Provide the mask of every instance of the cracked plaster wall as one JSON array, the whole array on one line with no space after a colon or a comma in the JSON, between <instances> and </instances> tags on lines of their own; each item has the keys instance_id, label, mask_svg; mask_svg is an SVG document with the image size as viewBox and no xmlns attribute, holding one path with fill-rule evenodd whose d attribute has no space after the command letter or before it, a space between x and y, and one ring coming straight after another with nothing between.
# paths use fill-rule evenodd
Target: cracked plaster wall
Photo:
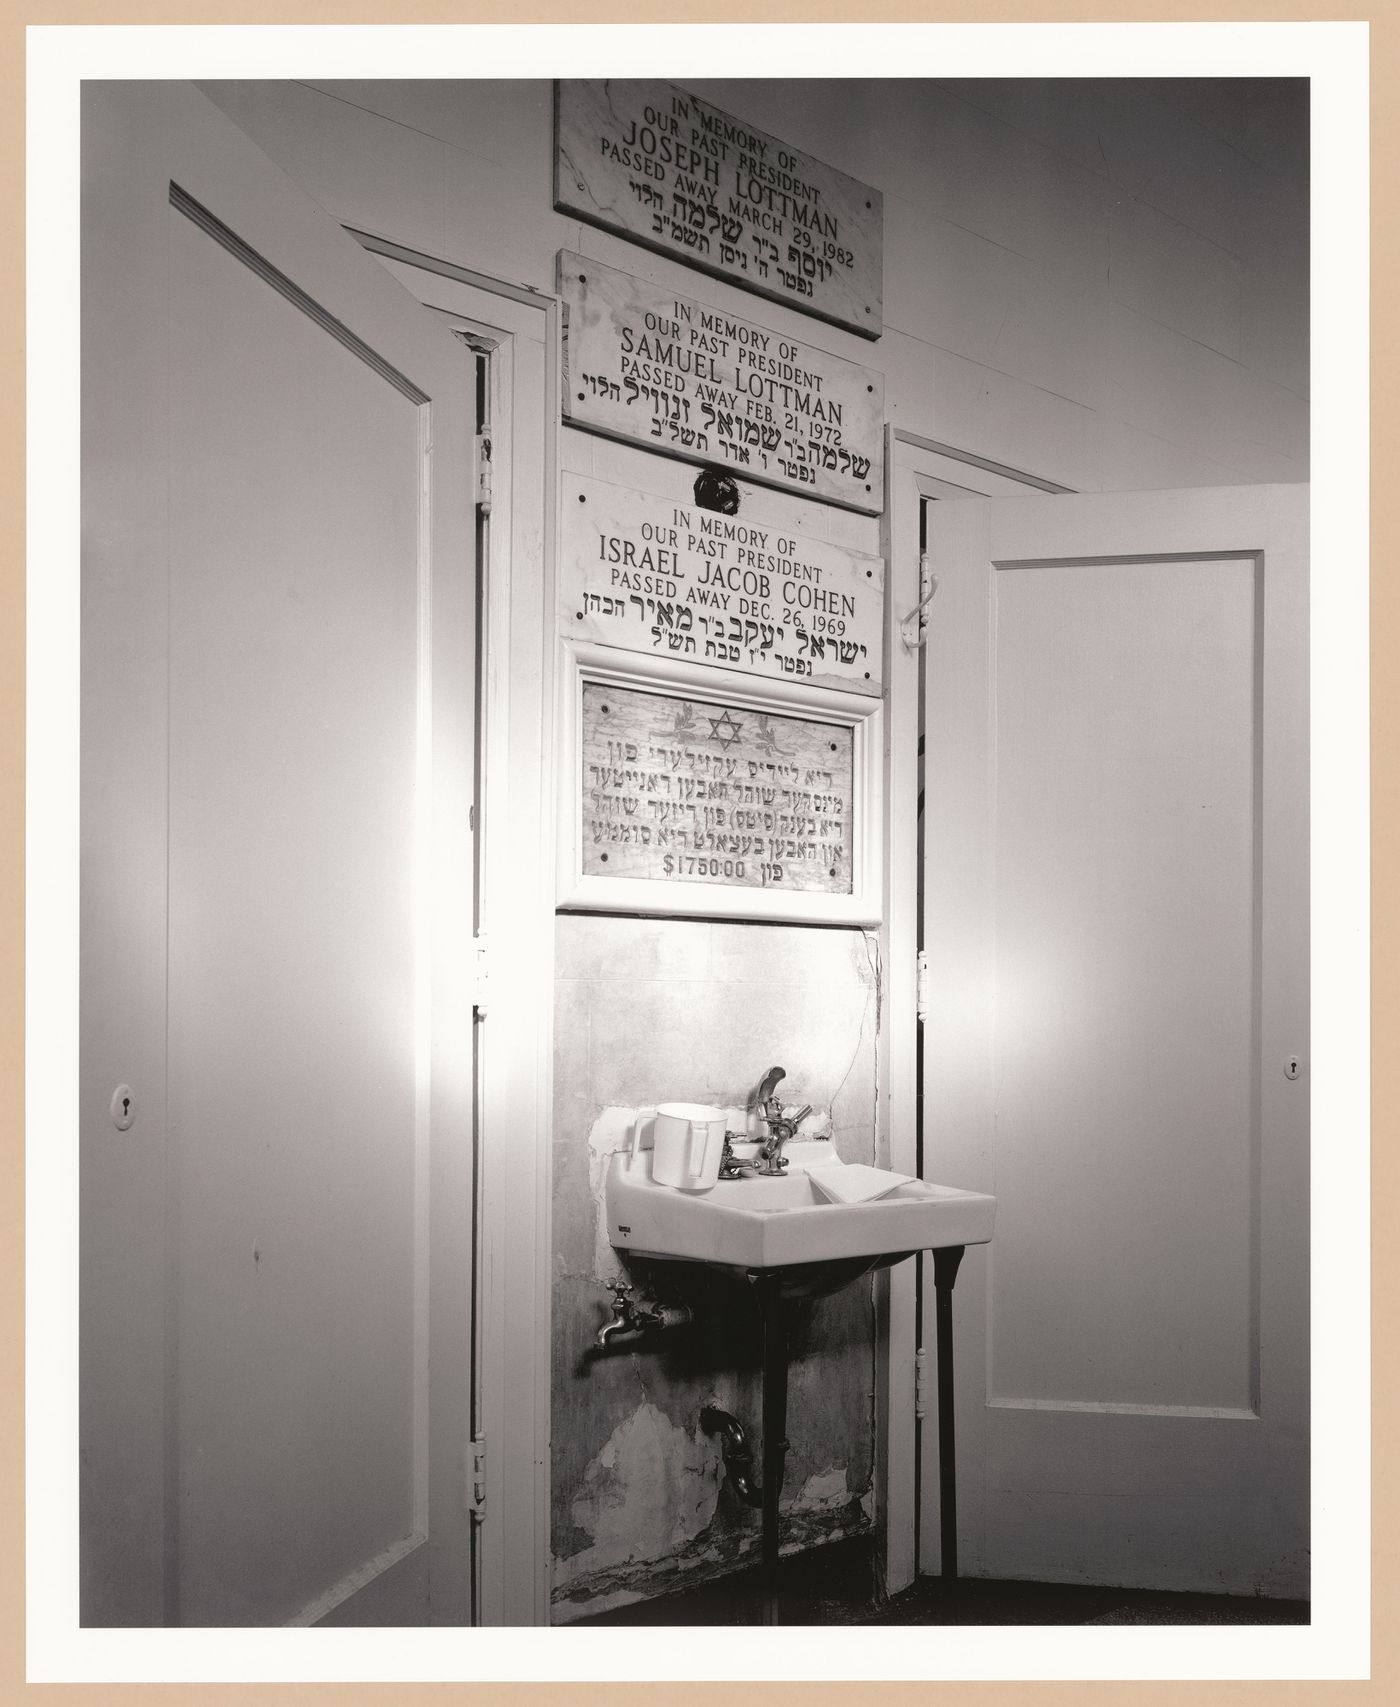
<instances>
[{"instance_id":1,"label":"cracked plaster wall","mask_svg":"<svg viewBox=\"0 0 1400 1707\"><path fill-rule=\"evenodd\" d=\"M808 1130L829 1130L844 1160L873 1160L877 1013L874 939L857 930L565 915L557 919L552 1460L555 1618L562 1621L728 1569L758 1543L760 1513L742 1505L723 1483L719 1444L700 1431L699 1412L710 1401L734 1413L759 1442L761 1334L755 1302L741 1282L713 1281L698 1273L682 1287L655 1265L622 1262L607 1240L600 1202L608 1154L629 1142L637 1108L675 1098L741 1108L766 1068L779 1063L788 1074L779 1094L815 1106ZM783 1510L787 1544L808 1545L868 1526L872 1507L874 1343L870 1284L866 1281L794 1308ZM694 1304L695 1326L599 1354L593 1339L610 1312L606 1279L628 1277L652 1295Z\"/></svg>"}]
</instances>

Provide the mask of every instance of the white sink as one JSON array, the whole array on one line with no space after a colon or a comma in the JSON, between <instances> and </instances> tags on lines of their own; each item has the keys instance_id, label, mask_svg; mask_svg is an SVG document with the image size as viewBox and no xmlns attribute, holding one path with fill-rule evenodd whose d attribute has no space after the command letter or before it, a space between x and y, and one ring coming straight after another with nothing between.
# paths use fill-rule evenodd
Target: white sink
<instances>
[{"instance_id":1,"label":"white sink","mask_svg":"<svg viewBox=\"0 0 1400 1707\"><path fill-rule=\"evenodd\" d=\"M875 1200L858 1203L833 1203L817 1188L796 1156L786 1174L776 1177L747 1176L718 1182L706 1191L686 1192L653 1181L651 1150L631 1154L621 1150L611 1157L605 1190L608 1232L611 1245L636 1256L702 1262L726 1269L751 1270L866 1259L864 1268L880 1267L919 1250L988 1242L992 1238L995 1197L914 1180ZM825 1165L837 1164L828 1142L791 1146Z\"/></svg>"}]
</instances>

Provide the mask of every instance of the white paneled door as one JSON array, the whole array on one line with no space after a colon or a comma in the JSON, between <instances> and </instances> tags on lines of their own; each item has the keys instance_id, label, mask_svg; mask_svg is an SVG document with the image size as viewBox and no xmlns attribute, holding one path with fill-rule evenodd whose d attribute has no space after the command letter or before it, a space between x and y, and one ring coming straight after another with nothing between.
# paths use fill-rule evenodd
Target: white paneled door
<instances>
[{"instance_id":1,"label":"white paneled door","mask_svg":"<svg viewBox=\"0 0 1400 1707\"><path fill-rule=\"evenodd\" d=\"M469 356L395 282L189 85L87 84L84 108L84 495L82 957L82 1618L95 1624L467 1621L470 1615L469 1450L472 1194L471 846L474 564ZM117 1130L109 1104L116 1085L130 1086L134 1119Z\"/></svg>"},{"instance_id":2,"label":"white paneled door","mask_svg":"<svg viewBox=\"0 0 1400 1707\"><path fill-rule=\"evenodd\" d=\"M955 1289L959 1569L971 1576L1299 1596L1308 1591L1308 1115L1307 490L1263 487L929 504L930 565L938 579L926 644L925 943L931 970L924 1039L923 1164L926 1177L996 1193L998 1226L992 1246L968 1252ZM925 1425L921 1569L939 1569L938 1480L933 1422Z\"/></svg>"}]
</instances>

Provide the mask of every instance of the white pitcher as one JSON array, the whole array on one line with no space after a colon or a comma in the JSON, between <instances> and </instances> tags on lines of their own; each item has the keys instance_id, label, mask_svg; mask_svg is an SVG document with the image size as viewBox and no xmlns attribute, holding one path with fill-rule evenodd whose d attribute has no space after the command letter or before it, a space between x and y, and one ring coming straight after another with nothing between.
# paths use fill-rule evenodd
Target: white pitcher
<instances>
[{"instance_id":1,"label":"white pitcher","mask_svg":"<svg viewBox=\"0 0 1400 1707\"><path fill-rule=\"evenodd\" d=\"M724 1110L707 1105L672 1103L658 1105L653 1131L653 1179L658 1183L689 1191L707 1190L717 1182L723 1153L726 1119Z\"/></svg>"}]
</instances>

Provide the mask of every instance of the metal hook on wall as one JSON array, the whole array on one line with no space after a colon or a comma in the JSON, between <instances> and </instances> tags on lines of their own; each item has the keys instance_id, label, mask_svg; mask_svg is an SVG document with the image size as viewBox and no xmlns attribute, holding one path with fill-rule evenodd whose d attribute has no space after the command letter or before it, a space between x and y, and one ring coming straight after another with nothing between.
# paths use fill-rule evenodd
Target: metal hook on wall
<instances>
[{"instance_id":1,"label":"metal hook on wall","mask_svg":"<svg viewBox=\"0 0 1400 1707\"><path fill-rule=\"evenodd\" d=\"M927 622L926 611L937 593L939 584L937 578L930 573L928 553L923 552L919 560L920 584L923 595L917 605L900 621L899 630L902 641L909 651L916 650L925 643Z\"/></svg>"}]
</instances>

